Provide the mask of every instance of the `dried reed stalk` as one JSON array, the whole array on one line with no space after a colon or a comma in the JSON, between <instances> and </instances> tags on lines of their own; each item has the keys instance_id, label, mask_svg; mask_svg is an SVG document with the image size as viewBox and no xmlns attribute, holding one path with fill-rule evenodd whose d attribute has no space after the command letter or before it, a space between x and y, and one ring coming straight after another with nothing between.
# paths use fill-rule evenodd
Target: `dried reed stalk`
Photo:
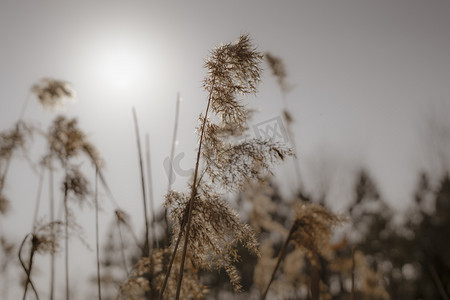
<instances>
[{"instance_id":1,"label":"dried reed stalk","mask_svg":"<svg viewBox=\"0 0 450 300\"><path fill-rule=\"evenodd\" d=\"M143 160L141 146L139 131L138 122L135 108L133 107L132 112L133 110L133 114L136 136L137 146L138 150L139 164L140 168L141 182L143 202L144 217L145 223L145 241L144 246L142 250L143 254L144 257L149 255L149 225L147 211L147 205L145 183L144 173L143 166Z\"/></svg>"},{"instance_id":2,"label":"dried reed stalk","mask_svg":"<svg viewBox=\"0 0 450 300\"><path fill-rule=\"evenodd\" d=\"M94 198L95 204L95 217L96 229L95 227L96 233L96 248L97 270L97 278L98 296L99 300L101 300L102 299L101 294L101 282L100 265L99 234L99 219L98 214L99 210L98 197L98 173L99 175L98 167L96 167L95 178Z\"/></svg>"},{"instance_id":3,"label":"dried reed stalk","mask_svg":"<svg viewBox=\"0 0 450 300\"><path fill-rule=\"evenodd\" d=\"M156 244L156 248L159 248L159 243L158 239L156 235L156 219L154 203L153 186L152 178L151 165L150 144L149 134L146 134L146 155L147 167L148 187L149 201L151 213L152 215L151 226L152 234L153 240L152 238L151 248L153 248L153 242L157 243Z\"/></svg>"}]
</instances>

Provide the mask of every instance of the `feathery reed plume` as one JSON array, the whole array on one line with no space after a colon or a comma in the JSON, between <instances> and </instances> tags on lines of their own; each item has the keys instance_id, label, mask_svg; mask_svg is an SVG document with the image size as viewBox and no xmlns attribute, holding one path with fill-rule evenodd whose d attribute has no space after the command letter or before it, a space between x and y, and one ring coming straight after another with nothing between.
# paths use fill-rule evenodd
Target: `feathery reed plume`
<instances>
[{"instance_id":1,"label":"feathery reed plume","mask_svg":"<svg viewBox=\"0 0 450 300\"><path fill-rule=\"evenodd\" d=\"M265 55L266 60L268 63L273 75L277 78L277 81L283 94L287 94L292 88L292 87L286 80L287 74L284 63L283 62L280 58L275 56L268 52Z\"/></svg>"},{"instance_id":2,"label":"feathery reed plume","mask_svg":"<svg viewBox=\"0 0 450 300\"><path fill-rule=\"evenodd\" d=\"M271 278L262 296L262 300L266 298L270 286L274 279L277 270L283 258L290 240L299 248L305 250L312 264L312 268L318 268L318 261L319 255L327 245L333 227L342 223L345 219L332 213L322 206L312 203L307 204L296 204L294 208L296 215L288 236L284 243L282 248L279 253L276 266L273 271ZM317 278L312 281L312 291L314 299L318 297L319 286L318 275L313 273L320 271L317 269L313 269L311 276Z\"/></svg>"},{"instance_id":3,"label":"feathery reed plume","mask_svg":"<svg viewBox=\"0 0 450 300\"><path fill-rule=\"evenodd\" d=\"M40 102L45 109L52 109L64 106L64 105L67 100L74 99L76 93L71 88L69 83L65 81L48 78L42 78L40 82L32 86L31 91L33 93L37 96Z\"/></svg>"},{"instance_id":4,"label":"feathery reed plume","mask_svg":"<svg viewBox=\"0 0 450 300\"><path fill-rule=\"evenodd\" d=\"M148 256L149 254L149 227L147 209L147 205L145 183L143 165L143 160L141 146L139 131L138 122L135 108L133 106L133 114L135 129L136 137L138 152L139 164L140 168L141 182L142 191L144 216L145 226L145 239L144 246L142 250L143 252L143 256Z\"/></svg>"},{"instance_id":5,"label":"feathery reed plume","mask_svg":"<svg viewBox=\"0 0 450 300\"><path fill-rule=\"evenodd\" d=\"M95 166L100 166L101 162L101 159L95 147L87 141L86 136L78 127L77 120L75 119L68 119L63 116L58 116L53 122L52 126L50 128L48 136L51 153L59 159L63 166L67 165L68 160L77 156L81 153L85 153Z\"/></svg>"},{"instance_id":6,"label":"feathery reed plume","mask_svg":"<svg viewBox=\"0 0 450 300\"><path fill-rule=\"evenodd\" d=\"M235 247L239 241L252 251L257 252L257 243L250 226L241 224L238 216L222 199L218 191L239 191L247 180L260 180L263 173L268 171L270 165L292 154L290 150L269 140L249 139L245 137L250 111L235 98L239 95L255 94L260 80L260 66L262 55L254 49L247 35L242 35L237 42L223 45L213 50L205 65L207 75L204 81L204 88L208 93L207 107L204 116L200 116L200 126L198 130L199 140L197 156L190 193L169 192L166 198L166 205L172 208L171 215L174 220L174 232L177 237L171 260L175 257L178 245L183 234L184 238L177 288L176 299L179 299L181 289L188 246L190 243L190 258L195 265L206 269L217 268L224 268L236 290L240 289L238 272L232 264L239 258ZM213 123L209 118L210 111L218 118L218 123ZM204 169L199 172L200 160L204 163ZM171 263L169 266L166 278L170 275ZM160 296L165 291L162 287Z\"/></svg>"}]
</instances>

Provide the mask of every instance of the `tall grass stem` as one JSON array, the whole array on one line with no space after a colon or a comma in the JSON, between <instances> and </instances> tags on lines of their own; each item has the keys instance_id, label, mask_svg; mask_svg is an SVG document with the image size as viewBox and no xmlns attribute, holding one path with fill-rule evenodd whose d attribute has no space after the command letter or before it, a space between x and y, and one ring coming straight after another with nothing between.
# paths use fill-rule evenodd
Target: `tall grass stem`
<instances>
[{"instance_id":1,"label":"tall grass stem","mask_svg":"<svg viewBox=\"0 0 450 300\"><path fill-rule=\"evenodd\" d=\"M193 205L197 190L197 179L201 154L203 138L205 134L205 130L209 109L211 105L212 95L213 89L211 89L208 99L208 101L203 121L199 143L199 147L197 152L197 156L194 174L192 188L189 202L188 207L188 217L186 226L185 230L185 240L181 259L180 268L180 272L177 285L176 300L180 299L181 287L183 278L184 270L184 266L187 253L187 249L189 241L189 236L192 217ZM212 87L214 87L215 81L215 76L212 80Z\"/></svg>"},{"instance_id":2,"label":"tall grass stem","mask_svg":"<svg viewBox=\"0 0 450 300\"><path fill-rule=\"evenodd\" d=\"M149 228L147 208L146 197L145 181L144 176L143 161L139 131L138 122L135 108L133 107L132 112L133 110L133 114L136 136L137 146L138 150L139 162L141 178L142 195L143 199L143 205L145 224L145 243L143 249L143 256L149 256Z\"/></svg>"},{"instance_id":3,"label":"tall grass stem","mask_svg":"<svg viewBox=\"0 0 450 300\"><path fill-rule=\"evenodd\" d=\"M279 267L287 249L287 247L291 239L293 231L293 227L292 227L279 253L276 265L273 271L270 279L263 294L261 298L263 300L265 300L269 289L275 277L277 271Z\"/></svg>"},{"instance_id":4,"label":"tall grass stem","mask_svg":"<svg viewBox=\"0 0 450 300\"><path fill-rule=\"evenodd\" d=\"M96 234L96 247L97 269L97 278L98 294L99 300L101 300L102 299L101 294L101 278L100 267L99 236L99 218L98 214L99 214L98 192L98 167L96 167L95 180L95 189L94 193L95 203L95 212Z\"/></svg>"},{"instance_id":5,"label":"tall grass stem","mask_svg":"<svg viewBox=\"0 0 450 300\"><path fill-rule=\"evenodd\" d=\"M153 184L151 168L151 162L150 141L149 134L146 134L146 154L147 168L148 190L148 195L151 213L151 217L152 217L151 223L152 237L153 239L152 243L151 248L153 248L153 241L156 243L156 248L159 248L159 243L158 239L156 235L156 220L154 203Z\"/></svg>"}]
</instances>

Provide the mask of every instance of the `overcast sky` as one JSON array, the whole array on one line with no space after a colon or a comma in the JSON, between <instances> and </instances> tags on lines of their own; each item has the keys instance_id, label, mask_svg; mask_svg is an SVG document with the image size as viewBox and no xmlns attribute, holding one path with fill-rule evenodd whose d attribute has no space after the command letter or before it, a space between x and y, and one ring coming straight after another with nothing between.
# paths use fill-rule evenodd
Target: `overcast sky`
<instances>
[{"instance_id":1,"label":"overcast sky","mask_svg":"<svg viewBox=\"0 0 450 300\"><path fill-rule=\"evenodd\" d=\"M176 153L185 153L180 166L188 170L194 163L197 117L204 110L206 94L200 86L205 74L202 63L214 46L237 39L240 34L248 33L260 51L268 51L284 60L288 74L288 80L294 87L287 97L290 110L296 121L294 128L303 175L311 190L316 183L318 169L339 169L336 181L348 183L345 170L367 165L383 193L396 209L405 208L416 179L417 169L425 165L422 128L425 119L433 115L444 120L450 111L450 2L446 0L310 1L141 1L4 1L0 1L0 131L9 128L16 122L25 99L31 97L24 118L45 127L59 113L78 118L80 126L99 149L106 162L105 175L118 202L134 216L134 225L139 228L141 224L139 173L131 107L136 106L142 134L150 134L155 198L160 205L167 186L167 176L162 162L169 156L177 91L181 93L180 128ZM10 237L18 241L30 230L33 205L38 180L24 163L16 161L12 164L5 191L12 200L12 211L6 219L0 220L2 230ZM69 104L63 111L45 112L28 90L43 76L69 81L77 94L77 102ZM282 115L281 94L271 73L266 69L258 96L248 99L249 106L259 109L254 124ZM277 175L291 185L293 170L288 165ZM103 225L110 221L112 207L104 200ZM175 184L178 189L185 188L185 178L178 175ZM86 228L88 242L93 246L93 236ZM82 211L93 221L93 213L86 208ZM74 272L86 272L83 268L74 265ZM91 260L94 265L94 252L88 252ZM92 226L92 221L86 221L83 226ZM36 158L43 153L33 153Z\"/></svg>"}]
</instances>

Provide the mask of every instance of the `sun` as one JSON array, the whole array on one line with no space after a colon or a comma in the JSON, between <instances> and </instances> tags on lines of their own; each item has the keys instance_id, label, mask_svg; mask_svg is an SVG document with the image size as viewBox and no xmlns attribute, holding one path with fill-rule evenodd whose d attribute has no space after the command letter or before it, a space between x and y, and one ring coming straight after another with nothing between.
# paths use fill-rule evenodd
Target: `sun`
<instances>
[{"instance_id":1,"label":"sun","mask_svg":"<svg viewBox=\"0 0 450 300\"><path fill-rule=\"evenodd\" d=\"M101 75L108 86L113 89L126 90L136 88L143 76L143 67L138 54L130 49L122 48L124 49L115 49L107 50L102 57L99 68Z\"/></svg>"}]
</instances>

